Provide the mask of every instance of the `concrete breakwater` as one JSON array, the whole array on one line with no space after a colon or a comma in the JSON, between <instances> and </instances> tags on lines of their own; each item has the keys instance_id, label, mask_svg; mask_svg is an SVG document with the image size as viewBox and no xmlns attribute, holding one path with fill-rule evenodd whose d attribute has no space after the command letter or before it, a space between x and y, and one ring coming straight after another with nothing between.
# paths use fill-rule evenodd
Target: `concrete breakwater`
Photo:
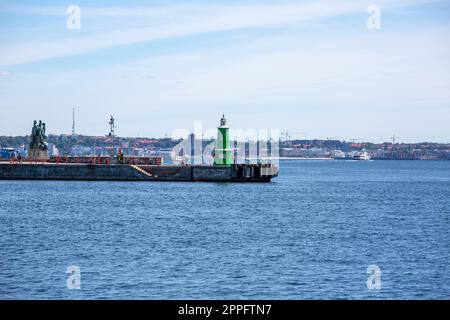
<instances>
[{"instance_id":1,"label":"concrete breakwater","mask_svg":"<svg viewBox=\"0 0 450 320\"><path fill-rule=\"evenodd\" d=\"M228 182L269 182L278 175L278 168L269 166L257 165L248 165L240 164L229 167L199 166L179 166L127 165L100 165L76 164L32 163L0 163L0 179L19 180L95 180L118 181L205 181Z\"/></svg>"}]
</instances>

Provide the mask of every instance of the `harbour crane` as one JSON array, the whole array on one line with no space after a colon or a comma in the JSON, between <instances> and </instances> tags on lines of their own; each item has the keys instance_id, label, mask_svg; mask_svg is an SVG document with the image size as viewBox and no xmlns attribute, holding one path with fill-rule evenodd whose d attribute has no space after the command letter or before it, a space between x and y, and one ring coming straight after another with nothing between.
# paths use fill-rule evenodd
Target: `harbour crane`
<instances>
[{"instance_id":1,"label":"harbour crane","mask_svg":"<svg viewBox=\"0 0 450 320\"><path fill-rule=\"evenodd\" d=\"M394 146L397 139L401 137L395 135L394 133L391 137L392 143L393 147Z\"/></svg>"},{"instance_id":2,"label":"harbour crane","mask_svg":"<svg viewBox=\"0 0 450 320\"><path fill-rule=\"evenodd\" d=\"M287 130L285 130L281 132L281 136L284 137L284 142L286 142L291 141L292 137L296 135L302 135L306 133L307 132L291 132Z\"/></svg>"}]
</instances>

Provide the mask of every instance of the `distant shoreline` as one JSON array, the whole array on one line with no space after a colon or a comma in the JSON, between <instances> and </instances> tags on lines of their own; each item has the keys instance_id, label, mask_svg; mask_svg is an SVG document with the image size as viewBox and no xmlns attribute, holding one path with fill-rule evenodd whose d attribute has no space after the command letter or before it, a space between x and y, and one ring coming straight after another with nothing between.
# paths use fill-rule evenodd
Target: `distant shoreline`
<instances>
[{"instance_id":1,"label":"distant shoreline","mask_svg":"<svg viewBox=\"0 0 450 320\"><path fill-rule=\"evenodd\" d=\"M279 157L278 160L336 160L332 158L320 157Z\"/></svg>"},{"instance_id":2,"label":"distant shoreline","mask_svg":"<svg viewBox=\"0 0 450 320\"><path fill-rule=\"evenodd\" d=\"M349 158L344 159L324 158L318 158L298 157L281 157L276 159L281 160L326 160L347 161L353 161L357 162L364 161L450 161L447 159L400 159L376 158L372 158L369 160L357 160Z\"/></svg>"}]
</instances>

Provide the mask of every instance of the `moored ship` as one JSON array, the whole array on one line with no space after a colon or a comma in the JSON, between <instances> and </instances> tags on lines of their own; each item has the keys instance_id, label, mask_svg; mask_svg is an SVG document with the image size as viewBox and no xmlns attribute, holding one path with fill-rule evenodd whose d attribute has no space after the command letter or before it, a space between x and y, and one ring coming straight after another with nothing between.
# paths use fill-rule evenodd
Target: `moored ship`
<instances>
[{"instance_id":1,"label":"moored ship","mask_svg":"<svg viewBox=\"0 0 450 320\"><path fill-rule=\"evenodd\" d=\"M371 159L369 153L365 151L361 151L361 152L354 153L352 157L353 160L369 160Z\"/></svg>"}]
</instances>

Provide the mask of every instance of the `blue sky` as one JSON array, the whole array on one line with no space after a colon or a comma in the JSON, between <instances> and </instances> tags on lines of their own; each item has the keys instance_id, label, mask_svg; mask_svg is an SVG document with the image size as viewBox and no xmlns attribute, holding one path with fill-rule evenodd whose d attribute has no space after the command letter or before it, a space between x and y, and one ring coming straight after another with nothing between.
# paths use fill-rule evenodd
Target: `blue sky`
<instances>
[{"instance_id":1,"label":"blue sky","mask_svg":"<svg viewBox=\"0 0 450 320\"><path fill-rule=\"evenodd\" d=\"M195 120L202 120L204 129L216 127L222 112L226 113L231 126L244 129L277 128L290 131L295 138L320 138L355 139L378 142L387 141L394 132L405 142L431 141L450 142L450 2L417 0L273 1L75 1L69 3L42 1L1 1L0 6L0 135L22 135L29 132L33 119L45 119L50 133L70 133L72 108L76 107L77 131L84 134L102 135L107 133L109 115L114 114L117 120L117 134L124 136L164 136L179 128L191 129ZM369 30L366 26L367 15L366 8L373 3L381 8L381 30ZM66 9L71 3L81 8L81 30L68 30Z\"/></svg>"}]
</instances>

